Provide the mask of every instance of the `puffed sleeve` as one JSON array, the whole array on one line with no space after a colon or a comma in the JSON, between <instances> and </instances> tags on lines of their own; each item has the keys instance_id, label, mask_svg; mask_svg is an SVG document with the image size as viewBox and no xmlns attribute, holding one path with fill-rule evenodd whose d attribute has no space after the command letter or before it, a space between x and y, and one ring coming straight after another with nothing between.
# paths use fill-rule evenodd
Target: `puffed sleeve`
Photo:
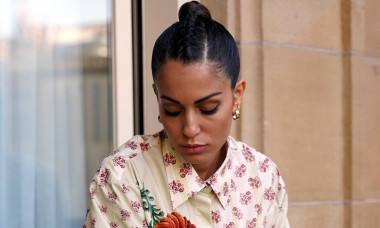
<instances>
[{"instance_id":1,"label":"puffed sleeve","mask_svg":"<svg viewBox=\"0 0 380 228\"><path fill-rule=\"evenodd\" d=\"M143 205L137 180L133 167L129 162L121 169L118 167L113 166L111 159L106 159L92 181L89 189L90 199L84 227L88 228L93 227L147 227L147 224L142 206Z\"/></svg>"},{"instance_id":2,"label":"puffed sleeve","mask_svg":"<svg viewBox=\"0 0 380 228\"><path fill-rule=\"evenodd\" d=\"M280 173L277 167L276 169L276 173L273 174L274 179L273 181L274 189L277 189L275 199L269 210L266 220L266 225L265 227L288 228L290 227L288 220L287 214L288 208L288 198L287 193L284 182Z\"/></svg>"}]
</instances>

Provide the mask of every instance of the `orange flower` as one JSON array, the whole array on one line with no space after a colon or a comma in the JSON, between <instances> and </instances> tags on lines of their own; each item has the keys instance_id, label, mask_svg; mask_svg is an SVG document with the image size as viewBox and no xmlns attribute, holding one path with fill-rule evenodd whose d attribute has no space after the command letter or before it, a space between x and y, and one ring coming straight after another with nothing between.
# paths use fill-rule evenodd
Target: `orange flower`
<instances>
[{"instance_id":1,"label":"orange flower","mask_svg":"<svg viewBox=\"0 0 380 228\"><path fill-rule=\"evenodd\" d=\"M172 212L171 214L167 214L167 216L160 219L160 222L153 228L196 228L196 226L190 222L187 218L182 216L180 213L176 212Z\"/></svg>"}]
</instances>

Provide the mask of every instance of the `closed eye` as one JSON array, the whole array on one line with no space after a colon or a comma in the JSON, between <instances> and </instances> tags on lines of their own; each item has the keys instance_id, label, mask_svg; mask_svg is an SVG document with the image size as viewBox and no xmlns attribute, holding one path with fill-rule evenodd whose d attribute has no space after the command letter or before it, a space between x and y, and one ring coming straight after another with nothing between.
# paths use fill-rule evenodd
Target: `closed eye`
<instances>
[{"instance_id":1,"label":"closed eye","mask_svg":"<svg viewBox=\"0 0 380 228\"><path fill-rule=\"evenodd\" d=\"M202 113L206 115L211 115L215 114L218 110L219 109L219 105L216 106L216 107L210 110L201 110Z\"/></svg>"},{"instance_id":2,"label":"closed eye","mask_svg":"<svg viewBox=\"0 0 380 228\"><path fill-rule=\"evenodd\" d=\"M174 112L170 112L165 109L164 110L165 114L168 116L173 116L171 117L178 116L179 115L181 111Z\"/></svg>"}]
</instances>

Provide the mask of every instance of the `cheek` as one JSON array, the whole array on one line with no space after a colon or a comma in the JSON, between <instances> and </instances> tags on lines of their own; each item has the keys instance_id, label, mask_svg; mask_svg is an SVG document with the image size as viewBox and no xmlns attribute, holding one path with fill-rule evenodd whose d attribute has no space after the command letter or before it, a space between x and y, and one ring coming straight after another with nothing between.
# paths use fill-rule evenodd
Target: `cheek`
<instances>
[{"instance_id":1,"label":"cheek","mask_svg":"<svg viewBox=\"0 0 380 228\"><path fill-rule=\"evenodd\" d=\"M224 126L222 127L226 130L224 131L228 131L228 133L229 133L232 123L232 117L230 113L228 112L223 116L223 120L221 122L220 126Z\"/></svg>"},{"instance_id":2,"label":"cheek","mask_svg":"<svg viewBox=\"0 0 380 228\"><path fill-rule=\"evenodd\" d=\"M178 132L180 128L180 125L174 120L171 119L167 119L163 121L163 125L165 129L169 134L173 135L173 133L176 134L175 132Z\"/></svg>"},{"instance_id":3,"label":"cheek","mask_svg":"<svg viewBox=\"0 0 380 228\"><path fill-rule=\"evenodd\" d=\"M167 117L164 112L160 112L161 120L162 120L162 124L165 130L170 136L175 137L178 135L181 130L181 126L182 126L180 121L179 118Z\"/></svg>"},{"instance_id":4,"label":"cheek","mask_svg":"<svg viewBox=\"0 0 380 228\"><path fill-rule=\"evenodd\" d=\"M215 134L223 136L227 134L228 135L230 131L232 123L232 116L231 111L230 109L226 109L224 110L219 110L221 111L218 116L218 117L214 119L211 123L208 124L208 128L214 132Z\"/></svg>"}]
</instances>

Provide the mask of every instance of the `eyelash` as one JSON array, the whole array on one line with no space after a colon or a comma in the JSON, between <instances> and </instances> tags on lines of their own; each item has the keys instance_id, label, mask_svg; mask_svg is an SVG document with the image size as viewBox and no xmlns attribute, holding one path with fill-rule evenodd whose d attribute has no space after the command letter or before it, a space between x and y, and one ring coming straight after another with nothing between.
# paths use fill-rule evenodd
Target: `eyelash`
<instances>
[{"instance_id":1,"label":"eyelash","mask_svg":"<svg viewBox=\"0 0 380 228\"><path fill-rule=\"evenodd\" d=\"M216 107L211 110L201 110L201 113L207 115L211 115L215 114L218 110L219 109L219 105L216 106ZM164 110L166 115L169 116L177 116L181 113L179 112L170 112L166 110Z\"/></svg>"},{"instance_id":2,"label":"eyelash","mask_svg":"<svg viewBox=\"0 0 380 228\"><path fill-rule=\"evenodd\" d=\"M172 117L177 116L178 116L180 112L170 112L166 110L164 110L166 115L169 116L174 116Z\"/></svg>"},{"instance_id":3,"label":"eyelash","mask_svg":"<svg viewBox=\"0 0 380 228\"><path fill-rule=\"evenodd\" d=\"M201 112L206 115L211 115L215 114L218 110L219 109L219 105L216 106L216 107L211 110L202 110Z\"/></svg>"}]
</instances>

